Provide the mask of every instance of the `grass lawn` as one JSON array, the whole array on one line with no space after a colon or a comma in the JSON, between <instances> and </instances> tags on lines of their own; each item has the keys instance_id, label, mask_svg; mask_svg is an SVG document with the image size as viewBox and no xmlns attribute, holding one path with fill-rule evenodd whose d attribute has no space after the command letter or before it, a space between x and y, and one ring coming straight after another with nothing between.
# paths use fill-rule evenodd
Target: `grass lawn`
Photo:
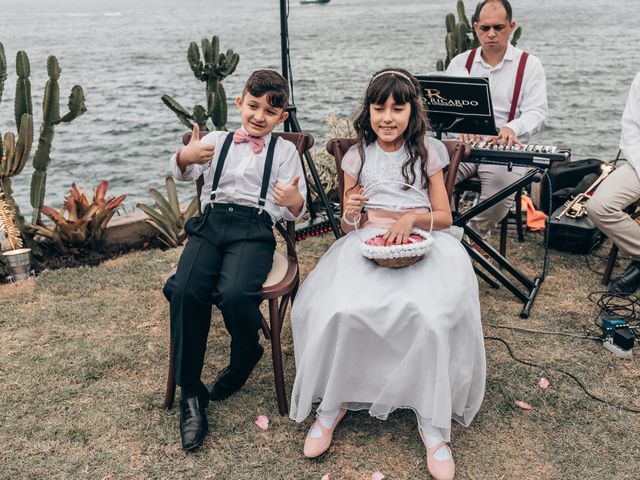
<instances>
[{"instance_id":1,"label":"grass lawn","mask_svg":"<svg viewBox=\"0 0 640 480\"><path fill-rule=\"evenodd\" d=\"M364 412L349 414L338 428L330 451L318 460L310 461L302 456L302 442L313 419L298 424L277 414L269 348L245 388L225 402L210 405L208 416L212 432L199 452L187 455L180 447L177 410L162 411L168 350L168 305L161 293L164 277L177 261L182 249L134 252L94 267L44 271L39 277L17 285L0 285L0 479L63 479L178 478L253 479L318 479L329 472L332 479L368 479L379 469L388 479L427 479L426 457L412 412L394 412L386 422L371 418ZM452 446L460 479L640 479L640 416L591 400L572 379L551 369L536 369L513 361L501 343L487 339L487 386L484 404L470 428L454 427ZM483 321L502 325L576 333L595 331L596 307L587 300L588 292L600 289L598 275L587 268L584 256L552 252L549 272L528 321L517 318L521 306L506 289L494 290L480 282ZM485 327L485 334L506 339L520 359L564 369L578 376L593 393L617 404L639 407L640 370L637 359L619 360L594 341L562 336L537 334ZM227 361L228 337L218 314L213 319L203 378L208 384ZM528 234L525 244L510 242L508 256L530 273L540 267L540 237ZM303 274L308 272L333 240L330 234L299 243ZM294 377L293 349L288 320L282 333L287 391ZM253 420L263 413L272 421L266 432L257 428ZM526 411L514 406L515 399L530 403L533 410ZM552 383L547 391L537 387L541 375ZM603 262L592 257L592 263L602 271Z\"/></svg>"}]
</instances>

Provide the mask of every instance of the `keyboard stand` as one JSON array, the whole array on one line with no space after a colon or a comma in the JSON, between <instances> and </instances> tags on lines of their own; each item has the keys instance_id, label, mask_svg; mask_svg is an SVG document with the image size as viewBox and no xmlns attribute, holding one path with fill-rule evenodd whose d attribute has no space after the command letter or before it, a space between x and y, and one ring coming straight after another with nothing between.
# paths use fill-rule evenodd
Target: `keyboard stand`
<instances>
[{"instance_id":1,"label":"keyboard stand","mask_svg":"<svg viewBox=\"0 0 640 480\"><path fill-rule=\"evenodd\" d=\"M524 305L519 317L524 319L528 318L536 296L545 277L547 266L548 220L545 230L544 251L544 261L541 274L532 279L529 278L492 247L473 230L467 224L470 219L485 211L514 193L520 188L542 180L544 174L541 169L533 169L515 182L461 214L454 212L453 225L462 227L467 237L483 250L505 271L512 276L515 282L475 250L467 241L463 240L463 245L473 260L487 272L485 273L474 266L476 273L492 287L498 289L500 283L515 295ZM493 281L490 276L498 282Z\"/></svg>"}]
</instances>

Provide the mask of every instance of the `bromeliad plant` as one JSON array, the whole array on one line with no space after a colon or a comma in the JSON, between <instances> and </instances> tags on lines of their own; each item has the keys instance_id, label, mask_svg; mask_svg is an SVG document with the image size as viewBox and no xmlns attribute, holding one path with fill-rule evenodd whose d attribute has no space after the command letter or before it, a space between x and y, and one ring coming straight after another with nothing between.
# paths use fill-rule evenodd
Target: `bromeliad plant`
<instances>
[{"instance_id":1,"label":"bromeliad plant","mask_svg":"<svg viewBox=\"0 0 640 480\"><path fill-rule=\"evenodd\" d=\"M107 225L126 195L121 195L115 198L105 199L108 186L108 181L101 181L94 191L93 199L90 203L85 193L72 184L70 196L65 197L63 208L59 211L47 206L42 206L42 212L54 222L54 226L34 225L30 227L34 232L50 241L57 250L62 253L75 252L82 248L98 245L101 241Z\"/></svg>"},{"instance_id":2,"label":"bromeliad plant","mask_svg":"<svg viewBox=\"0 0 640 480\"><path fill-rule=\"evenodd\" d=\"M225 90L222 84L223 80L234 72L239 62L239 55L229 48L225 54L219 51L219 39L214 35L211 41L205 38L201 40L202 58L198 46L195 42L191 42L188 49L187 58L191 69L195 77L206 84L206 108L198 104L194 106L192 114L185 108L170 96L165 94L161 98L165 105L175 113L181 123L191 130L193 129L193 123L197 123L201 130L212 130L207 124L209 117L212 121L214 130L226 130L227 116L227 102Z\"/></svg>"},{"instance_id":3,"label":"bromeliad plant","mask_svg":"<svg viewBox=\"0 0 640 480\"><path fill-rule=\"evenodd\" d=\"M168 199L166 199L155 189L151 188L149 192L156 204L156 209L141 203L136 205L150 217L145 221L155 228L158 233L158 239L163 243L169 247L176 247L184 243L187 236L184 227L186 221L198 213L198 200L197 195L193 198L185 210L181 211L174 179L171 177L166 177L165 181Z\"/></svg>"},{"instance_id":4,"label":"bromeliad plant","mask_svg":"<svg viewBox=\"0 0 640 480\"><path fill-rule=\"evenodd\" d=\"M457 0L457 8L458 19L457 23L453 13L449 13L445 18L445 22L447 33L445 39L446 51L447 55L445 60L439 59L436 64L437 71L444 71L455 56L468 50L481 46L472 26L475 21L477 21L478 9L481 2L477 4L475 12L470 23L467 19L463 0ZM510 43L515 47L522 33L522 29L518 26L514 32Z\"/></svg>"}]
</instances>

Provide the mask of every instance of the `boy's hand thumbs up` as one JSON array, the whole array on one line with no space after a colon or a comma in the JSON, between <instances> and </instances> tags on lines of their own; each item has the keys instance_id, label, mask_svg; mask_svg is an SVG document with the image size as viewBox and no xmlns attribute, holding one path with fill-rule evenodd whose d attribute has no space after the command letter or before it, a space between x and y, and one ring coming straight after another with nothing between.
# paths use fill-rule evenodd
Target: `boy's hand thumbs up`
<instances>
[{"instance_id":1,"label":"boy's hand thumbs up","mask_svg":"<svg viewBox=\"0 0 640 480\"><path fill-rule=\"evenodd\" d=\"M304 203L298 187L300 176L295 176L290 184L284 184L276 183L273 191L274 201L277 205L284 206L289 208L301 206Z\"/></svg>"},{"instance_id":2,"label":"boy's hand thumbs up","mask_svg":"<svg viewBox=\"0 0 640 480\"><path fill-rule=\"evenodd\" d=\"M191 137L189 144L194 143L200 143L200 134L199 127L198 123L194 122Z\"/></svg>"},{"instance_id":3,"label":"boy's hand thumbs up","mask_svg":"<svg viewBox=\"0 0 640 480\"><path fill-rule=\"evenodd\" d=\"M194 122L190 142L181 150L179 157L180 161L187 165L196 163L201 164L205 164L211 161L214 155L215 149L213 144L200 142L200 129L198 124Z\"/></svg>"}]
</instances>

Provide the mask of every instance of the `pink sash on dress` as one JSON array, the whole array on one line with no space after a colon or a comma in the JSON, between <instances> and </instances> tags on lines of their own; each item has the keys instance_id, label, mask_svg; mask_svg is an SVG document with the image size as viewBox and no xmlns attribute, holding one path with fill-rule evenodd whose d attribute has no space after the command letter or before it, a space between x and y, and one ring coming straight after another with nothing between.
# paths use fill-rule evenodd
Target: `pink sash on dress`
<instances>
[{"instance_id":1,"label":"pink sash on dress","mask_svg":"<svg viewBox=\"0 0 640 480\"><path fill-rule=\"evenodd\" d=\"M430 209L424 208L417 208L413 209L410 209L398 211L393 211L381 209L369 209L367 212L367 220L363 227L374 227L387 229L391 227L395 221L396 221L405 214L409 212L422 213L428 213Z\"/></svg>"}]
</instances>

